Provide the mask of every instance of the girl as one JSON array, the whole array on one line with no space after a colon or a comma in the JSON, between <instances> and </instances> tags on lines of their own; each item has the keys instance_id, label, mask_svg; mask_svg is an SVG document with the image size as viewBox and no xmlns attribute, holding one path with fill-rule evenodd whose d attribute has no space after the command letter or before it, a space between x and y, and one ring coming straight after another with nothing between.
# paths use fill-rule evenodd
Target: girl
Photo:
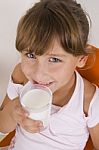
<instances>
[{"instance_id":1,"label":"girl","mask_svg":"<svg viewBox=\"0 0 99 150\"><path fill-rule=\"evenodd\" d=\"M8 87L6 96L2 105L0 115L1 122L0 129L3 133L6 133L16 129L16 133L10 145L9 150L47 150L83 150L90 134L94 145L97 150L99 150L99 108L98 110L99 102L99 89L94 85L82 78L76 70L77 67L83 67L86 62L88 54L92 51L87 47L87 43L89 31L89 24L85 13L81 7L76 1L72 0L43 0L40 2L36 3L33 7L28 10L24 16L20 19L17 31L16 44L16 48L20 53L21 57L21 61L15 68L11 76ZM37 84L49 87L53 94L52 108L51 112L51 116L49 124L47 128L42 130L43 126L43 122L39 120L33 120L28 117L28 114L21 105L18 97L20 94L22 89L29 81L33 84Z\"/></svg>"}]
</instances>

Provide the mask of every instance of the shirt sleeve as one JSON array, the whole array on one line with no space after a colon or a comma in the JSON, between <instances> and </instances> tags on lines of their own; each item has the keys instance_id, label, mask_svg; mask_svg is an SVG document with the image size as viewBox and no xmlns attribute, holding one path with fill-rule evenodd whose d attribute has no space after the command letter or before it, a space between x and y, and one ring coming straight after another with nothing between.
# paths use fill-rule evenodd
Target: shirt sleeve
<instances>
[{"instance_id":1,"label":"shirt sleeve","mask_svg":"<svg viewBox=\"0 0 99 150\"><path fill-rule=\"evenodd\" d=\"M89 128L91 128L98 124L99 122L99 88L97 87L96 86L96 91L90 104L88 113L88 117L87 124Z\"/></svg>"},{"instance_id":2,"label":"shirt sleeve","mask_svg":"<svg viewBox=\"0 0 99 150\"><path fill-rule=\"evenodd\" d=\"M8 97L12 100L20 95L20 93L23 87L23 85L19 84L15 84L12 79L10 75L9 83L8 81L7 93ZM3 134L5 133L0 132L0 141L9 133Z\"/></svg>"},{"instance_id":3,"label":"shirt sleeve","mask_svg":"<svg viewBox=\"0 0 99 150\"><path fill-rule=\"evenodd\" d=\"M6 136L7 136L8 133L4 133L0 132L0 141L2 141L2 139Z\"/></svg>"},{"instance_id":4,"label":"shirt sleeve","mask_svg":"<svg viewBox=\"0 0 99 150\"><path fill-rule=\"evenodd\" d=\"M23 85L19 84L15 84L12 79L11 77L10 77L7 89L7 93L8 97L12 100L17 97L19 96L20 92L23 87Z\"/></svg>"}]
</instances>

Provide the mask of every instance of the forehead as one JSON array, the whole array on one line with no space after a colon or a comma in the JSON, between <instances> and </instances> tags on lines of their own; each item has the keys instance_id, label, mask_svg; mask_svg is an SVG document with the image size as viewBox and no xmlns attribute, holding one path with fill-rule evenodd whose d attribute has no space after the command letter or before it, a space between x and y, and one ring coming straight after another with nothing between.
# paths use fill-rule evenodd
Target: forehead
<instances>
[{"instance_id":1,"label":"forehead","mask_svg":"<svg viewBox=\"0 0 99 150\"><path fill-rule=\"evenodd\" d=\"M48 49L46 53L49 54L61 54L66 55L67 52L63 49L61 45L59 40L58 39L54 39Z\"/></svg>"}]
</instances>

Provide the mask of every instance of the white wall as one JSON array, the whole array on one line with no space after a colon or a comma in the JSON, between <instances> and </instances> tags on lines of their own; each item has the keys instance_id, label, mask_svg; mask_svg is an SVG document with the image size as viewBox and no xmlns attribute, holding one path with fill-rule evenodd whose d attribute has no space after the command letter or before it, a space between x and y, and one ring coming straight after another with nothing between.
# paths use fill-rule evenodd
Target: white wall
<instances>
[{"instance_id":1,"label":"white wall","mask_svg":"<svg viewBox=\"0 0 99 150\"><path fill-rule=\"evenodd\" d=\"M19 20L19 19L23 13L24 13L26 9L32 5L34 5L32 4L38 0L0 0L0 104L6 92L6 89L10 73L16 62L18 61L19 57L18 53L15 48L15 40L17 24Z\"/></svg>"},{"instance_id":2,"label":"white wall","mask_svg":"<svg viewBox=\"0 0 99 150\"><path fill-rule=\"evenodd\" d=\"M83 8L87 11L90 17L92 22L92 26L90 32L89 42L93 45L94 45L99 48L99 0L77 0L78 2L82 4Z\"/></svg>"},{"instance_id":3,"label":"white wall","mask_svg":"<svg viewBox=\"0 0 99 150\"><path fill-rule=\"evenodd\" d=\"M20 17L28 7L32 5L35 2L40 0L0 0L0 101L2 100L5 94L6 88L8 81L10 73L15 64L18 60L19 56L18 57L18 53L15 49L15 45L14 47L15 41L16 29L18 21ZM99 14L98 4L98 0L77 0L82 3L84 8L88 11L90 16L92 19L92 24L91 43L96 46L99 47L99 26L99 18L98 14Z\"/></svg>"}]
</instances>

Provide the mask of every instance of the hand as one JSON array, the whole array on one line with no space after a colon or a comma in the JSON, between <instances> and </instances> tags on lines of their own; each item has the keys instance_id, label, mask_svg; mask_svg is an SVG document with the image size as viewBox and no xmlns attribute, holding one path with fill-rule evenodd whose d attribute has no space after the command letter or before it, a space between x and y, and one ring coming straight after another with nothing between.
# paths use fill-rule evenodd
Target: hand
<instances>
[{"instance_id":1,"label":"hand","mask_svg":"<svg viewBox=\"0 0 99 150\"><path fill-rule=\"evenodd\" d=\"M15 120L15 122L21 126L27 131L32 133L39 132L40 132L43 127L43 123L40 121L31 119L28 117L29 113L24 109L20 103L19 99L17 98L13 100L12 112L11 117L12 115L13 120Z\"/></svg>"}]
</instances>

